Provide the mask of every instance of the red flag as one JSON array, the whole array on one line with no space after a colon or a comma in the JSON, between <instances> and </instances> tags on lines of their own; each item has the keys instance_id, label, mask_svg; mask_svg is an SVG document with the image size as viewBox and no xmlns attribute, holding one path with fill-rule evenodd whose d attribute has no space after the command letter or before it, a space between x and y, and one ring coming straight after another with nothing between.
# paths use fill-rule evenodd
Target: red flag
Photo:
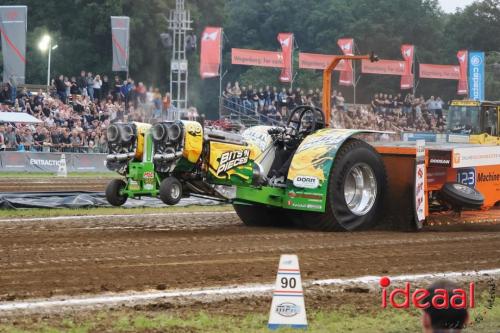
<instances>
[{"instance_id":1,"label":"red flag","mask_svg":"<svg viewBox=\"0 0 500 333\"><path fill-rule=\"evenodd\" d=\"M218 27L206 27L202 35L201 42L200 67L200 75L202 79L216 77L220 75L221 50L222 32L222 28Z\"/></svg>"},{"instance_id":2,"label":"red flag","mask_svg":"<svg viewBox=\"0 0 500 333\"><path fill-rule=\"evenodd\" d=\"M281 82L291 82L293 78L292 67L292 56L294 43L293 40L294 37L292 33L279 33L277 38L282 48L282 53L284 66L282 70L281 74L279 78Z\"/></svg>"},{"instance_id":3,"label":"red flag","mask_svg":"<svg viewBox=\"0 0 500 333\"><path fill-rule=\"evenodd\" d=\"M423 64L419 64L419 78L441 79L445 79L458 80L460 79L460 70L459 66L449 65L424 64Z\"/></svg>"},{"instance_id":4,"label":"red flag","mask_svg":"<svg viewBox=\"0 0 500 333\"><path fill-rule=\"evenodd\" d=\"M457 94L462 95L467 95L468 93L468 79L467 81L468 73L468 51L466 50L462 50L458 51L457 56L459 62L460 74L460 78L458 82L457 93Z\"/></svg>"},{"instance_id":5,"label":"red flag","mask_svg":"<svg viewBox=\"0 0 500 333\"><path fill-rule=\"evenodd\" d=\"M405 44L401 46L401 52L404 59L406 63L405 73L401 77L401 83L400 85L401 89L412 89L414 85L414 76L412 66L413 68L414 50L414 46Z\"/></svg>"},{"instance_id":6,"label":"red flag","mask_svg":"<svg viewBox=\"0 0 500 333\"><path fill-rule=\"evenodd\" d=\"M353 86L353 74L352 61L348 60L345 65L345 69L341 71L339 81L339 85L349 86ZM339 39L337 43L344 55L354 55L354 40L351 38L345 38L343 39Z\"/></svg>"}]
</instances>

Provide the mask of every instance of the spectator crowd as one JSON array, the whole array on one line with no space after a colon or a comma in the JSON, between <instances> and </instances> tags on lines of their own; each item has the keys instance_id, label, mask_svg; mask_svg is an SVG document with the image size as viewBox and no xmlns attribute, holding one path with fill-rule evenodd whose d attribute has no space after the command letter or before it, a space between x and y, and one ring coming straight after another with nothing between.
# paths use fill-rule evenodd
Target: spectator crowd
<instances>
[{"instance_id":1,"label":"spectator crowd","mask_svg":"<svg viewBox=\"0 0 500 333\"><path fill-rule=\"evenodd\" d=\"M109 124L118 121L154 122L160 119L166 119L172 108L170 94L161 95L159 89L147 88L141 81L136 85L132 79L122 81L117 75L111 84L106 76L94 75L89 72L81 71L79 78L59 76L52 81L52 90L48 92L41 90L33 92L25 88L20 88L11 82L4 84L0 92L0 111L7 112L22 112L32 115L42 122L34 124L6 123L0 125L0 150L37 151L91 152L102 153L107 153L106 130ZM189 115L194 118L198 115L195 110L190 109Z\"/></svg>"},{"instance_id":2,"label":"spectator crowd","mask_svg":"<svg viewBox=\"0 0 500 333\"><path fill-rule=\"evenodd\" d=\"M369 105L357 104L348 104L341 92L333 91L331 99L333 128L355 128L364 129L417 132L425 132L444 133L446 125L443 110L446 105L441 98L432 96L426 100L423 96L417 97L407 93L404 98L401 93L394 95L383 93L378 93L374 95ZM234 85L228 83L223 93L223 115L234 113L256 117L263 123L274 124L286 121L291 111L298 105L308 105L322 108L322 91L318 88L305 91L300 88L278 88L270 86L255 88L251 85L240 87L239 83L235 81Z\"/></svg>"}]
</instances>

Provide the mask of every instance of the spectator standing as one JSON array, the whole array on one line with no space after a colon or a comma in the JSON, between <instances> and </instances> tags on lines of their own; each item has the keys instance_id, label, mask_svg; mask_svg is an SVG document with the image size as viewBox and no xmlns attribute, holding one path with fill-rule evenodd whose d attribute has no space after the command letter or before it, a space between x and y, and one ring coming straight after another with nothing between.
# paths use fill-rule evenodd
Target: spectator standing
<instances>
[{"instance_id":1,"label":"spectator standing","mask_svg":"<svg viewBox=\"0 0 500 333\"><path fill-rule=\"evenodd\" d=\"M341 92L338 92L336 97L337 103L337 108L341 111L345 111L345 107L344 106L345 104L345 100Z\"/></svg>"},{"instance_id":2,"label":"spectator standing","mask_svg":"<svg viewBox=\"0 0 500 333\"><path fill-rule=\"evenodd\" d=\"M93 81L93 95L96 101L101 99L101 93L102 81L100 77L100 75L96 75Z\"/></svg>"},{"instance_id":3,"label":"spectator standing","mask_svg":"<svg viewBox=\"0 0 500 333\"><path fill-rule=\"evenodd\" d=\"M117 76L115 76L113 87L113 91L112 96L113 94L113 101L121 100L121 92L122 84L119 77Z\"/></svg>"},{"instance_id":4,"label":"spectator standing","mask_svg":"<svg viewBox=\"0 0 500 333\"><path fill-rule=\"evenodd\" d=\"M66 86L64 82L64 78L63 75L59 75L54 81L54 86L55 84L57 94L60 100L64 103L66 103Z\"/></svg>"},{"instance_id":5,"label":"spectator standing","mask_svg":"<svg viewBox=\"0 0 500 333\"><path fill-rule=\"evenodd\" d=\"M9 79L9 83L11 90L11 101L15 101L15 100L17 97L17 80L15 76L15 75L12 74Z\"/></svg>"},{"instance_id":6,"label":"spectator standing","mask_svg":"<svg viewBox=\"0 0 500 333\"><path fill-rule=\"evenodd\" d=\"M153 98L153 117L154 119L158 119L161 117L162 109L162 97L159 89L157 88L154 89Z\"/></svg>"},{"instance_id":7,"label":"spectator standing","mask_svg":"<svg viewBox=\"0 0 500 333\"><path fill-rule=\"evenodd\" d=\"M87 94L87 85L86 72L82 70L77 80L77 85L79 90L79 94L86 96Z\"/></svg>"},{"instance_id":8,"label":"spectator standing","mask_svg":"<svg viewBox=\"0 0 500 333\"><path fill-rule=\"evenodd\" d=\"M110 86L109 84L109 80L107 75L104 75L102 79L101 94L101 98L103 99L107 99L109 95Z\"/></svg>"},{"instance_id":9,"label":"spectator standing","mask_svg":"<svg viewBox=\"0 0 500 333\"><path fill-rule=\"evenodd\" d=\"M91 72L89 72L87 73L86 84L87 92L90 99L92 102L94 99L94 89L93 91L94 84L94 80L93 76Z\"/></svg>"},{"instance_id":10,"label":"spectator standing","mask_svg":"<svg viewBox=\"0 0 500 333\"><path fill-rule=\"evenodd\" d=\"M166 92L166 93L163 99L162 104L163 107L162 112L164 119L168 119L168 113L170 112L171 104L171 97L169 92Z\"/></svg>"},{"instance_id":11,"label":"spectator standing","mask_svg":"<svg viewBox=\"0 0 500 333\"><path fill-rule=\"evenodd\" d=\"M19 143L17 139L16 130L16 128L9 124L7 127L7 130L4 136L5 145L8 150L17 150L17 147Z\"/></svg>"}]
</instances>

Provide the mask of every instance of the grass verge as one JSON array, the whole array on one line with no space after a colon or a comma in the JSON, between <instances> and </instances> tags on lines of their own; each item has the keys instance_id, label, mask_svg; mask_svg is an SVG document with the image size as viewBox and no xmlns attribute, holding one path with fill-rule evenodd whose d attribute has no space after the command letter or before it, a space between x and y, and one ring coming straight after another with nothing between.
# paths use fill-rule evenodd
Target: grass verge
<instances>
[{"instance_id":1,"label":"grass verge","mask_svg":"<svg viewBox=\"0 0 500 333\"><path fill-rule=\"evenodd\" d=\"M270 332L267 328L267 314L250 313L242 316L228 315L211 315L205 312L200 312L177 315L166 313L128 312L121 310L116 312L103 311L95 313L90 317L79 319L67 317L56 323L44 320L21 319L13 323L0 325L0 332L16 333L35 332L51 333L68 332L76 333L99 332L199 332L208 333L231 332L237 333L250 332ZM379 309L361 313L353 307L342 307L336 310L328 311L312 311L308 313L309 327L308 332L328 333L332 332L387 333L420 332L420 312L414 309L410 310ZM486 313L484 320L471 325L463 332L476 333L498 332L500 325L500 307L498 305ZM297 332L297 330L287 329L278 329L276 332ZM473 312L480 312L486 309L476 308Z\"/></svg>"}]
</instances>

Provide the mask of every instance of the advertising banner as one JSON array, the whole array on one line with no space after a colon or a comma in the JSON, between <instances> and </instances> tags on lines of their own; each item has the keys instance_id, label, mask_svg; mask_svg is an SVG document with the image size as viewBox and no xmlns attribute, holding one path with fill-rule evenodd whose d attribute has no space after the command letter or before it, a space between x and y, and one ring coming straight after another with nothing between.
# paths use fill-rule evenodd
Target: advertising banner
<instances>
[{"instance_id":1,"label":"advertising banner","mask_svg":"<svg viewBox=\"0 0 500 333\"><path fill-rule=\"evenodd\" d=\"M200 67L200 75L202 79L209 78L218 77L220 74L221 50L222 44L222 28L218 27L206 27L202 35L201 42Z\"/></svg>"},{"instance_id":2,"label":"advertising banner","mask_svg":"<svg viewBox=\"0 0 500 333\"><path fill-rule=\"evenodd\" d=\"M484 72L485 62L485 56L484 52L469 52L468 56L469 64L468 62L469 72L468 80L469 86L469 98L475 100L483 101L485 98L484 90L485 92L485 76Z\"/></svg>"},{"instance_id":3,"label":"advertising banner","mask_svg":"<svg viewBox=\"0 0 500 333\"><path fill-rule=\"evenodd\" d=\"M293 77L292 63L292 59L294 43L293 39L294 37L292 33L279 33L277 38L282 48L282 53L284 66L282 70L281 74L279 78L280 82L287 83L292 81Z\"/></svg>"},{"instance_id":4,"label":"advertising banner","mask_svg":"<svg viewBox=\"0 0 500 333\"><path fill-rule=\"evenodd\" d=\"M372 62L369 60L362 60L361 71L364 74L372 74L393 75L397 75L399 76L404 75L406 66L406 61L388 60L380 60L376 62Z\"/></svg>"},{"instance_id":5,"label":"advertising banner","mask_svg":"<svg viewBox=\"0 0 500 333\"><path fill-rule=\"evenodd\" d=\"M112 40L113 60L112 67L112 71L124 71L128 72L129 58L129 34L130 18L123 16L111 16Z\"/></svg>"},{"instance_id":6,"label":"advertising banner","mask_svg":"<svg viewBox=\"0 0 500 333\"><path fill-rule=\"evenodd\" d=\"M403 58L406 62L405 73L401 77L400 89L413 89L414 85L413 62L414 56L414 46L405 44L401 46L401 51Z\"/></svg>"},{"instance_id":7,"label":"advertising banner","mask_svg":"<svg viewBox=\"0 0 500 333\"><path fill-rule=\"evenodd\" d=\"M232 48L232 64L237 65L258 66L265 67L284 68L284 62L283 57L281 52L264 51L258 50L242 49Z\"/></svg>"},{"instance_id":8,"label":"advertising banner","mask_svg":"<svg viewBox=\"0 0 500 333\"><path fill-rule=\"evenodd\" d=\"M12 82L16 85L25 83L26 49L27 15L27 6L0 6L0 32L2 43L1 47L3 58L3 82Z\"/></svg>"},{"instance_id":9,"label":"advertising banner","mask_svg":"<svg viewBox=\"0 0 500 333\"><path fill-rule=\"evenodd\" d=\"M304 69L313 69L324 70L332 61L334 56L332 55L319 54L307 53L299 52L299 68ZM336 66L335 71L342 71L346 69L344 61L340 61L338 65Z\"/></svg>"},{"instance_id":10,"label":"advertising banner","mask_svg":"<svg viewBox=\"0 0 500 333\"><path fill-rule=\"evenodd\" d=\"M438 79L443 79L460 80L460 66L448 65L424 64L419 64L419 78Z\"/></svg>"},{"instance_id":11,"label":"advertising banner","mask_svg":"<svg viewBox=\"0 0 500 333\"><path fill-rule=\"evenodd\" d=\"M457 88L457 94L462 95L467 95L468 93L468 83L467 79L468 75L468 51L466 50L462 50L458 51L457 56L459 63L460 73L460 77Z\"/></svg>"},{"instance_id":12,"label":"advertising banner","mask_svg":"<svg viewBox=\"0 0 500 333\"><path fill-rule=\"evenodd\" d=\"M345 62L345 68L341 71L339 81L339 85L347 86L351 86L354 84L352 63L351 59ZM354 39L350 38L345 38L343 39L339 39L337 43L344 55L354 55Z\"/></svg>"},{"instance_id":13,"label":"advertising banner","mask_svg":"<svg viewBox=\"0 0 500 333\"><path fill-rule=\"evenodd\" d=\"M0 172L50 172L54 173L58 172L61 161L61 157L62 153L38 152L23 152L5 151L0 153ZM88 153L64 153L68 172L84 172L88 171L99 172L105 172L109 171L105 164L106 158L106 154Z\"/></svg>"}]
</instances>

